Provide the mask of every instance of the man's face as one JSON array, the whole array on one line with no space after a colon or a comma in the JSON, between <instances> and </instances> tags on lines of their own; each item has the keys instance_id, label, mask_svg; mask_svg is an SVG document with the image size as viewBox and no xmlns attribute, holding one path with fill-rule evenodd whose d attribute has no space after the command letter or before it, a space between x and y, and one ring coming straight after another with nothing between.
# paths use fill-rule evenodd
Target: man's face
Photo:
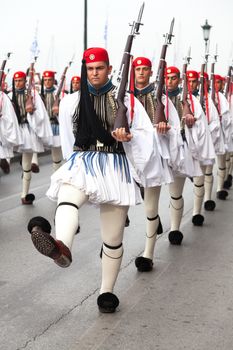
<instances>
[{"instance_id":1,"label":"man's face","mask_svg":"<svg viewBox=\"0 0 233 350\"><path fill-rule=\"evenodd\" d=\"M191 92L192 93L196 90L198 89L198 85L199 85L198 79L194 78L188 78L188 81Z\"/></svg>"},{"instance_id":2,"label":"man's face","mask_svg":"<svg viewBox=\"0 0 233 350\"><path fill-rule=\"evenodd\" d=\"M105 85L108 80L108 76L111 72L112 68L112 66L108 66L106 62L102 61L98 62L88 63L86 64L87 72L87 76L88 80L92 86L96 89L98 89Z\"/></svg>"},{"instance_id":3,"label":"man's face","mask_svg":"<svg viewBox=\"0 0 233 350\"><path fill-rule=\"evenodd\" d=\"M45 88L47 89L51 89L54 85L54 81L55 82L54 78L50 77L44 77L43 79Z\"/></svg>"},{"instance_id":4,"label":"man's face","mask_svg":"<svg viewBox=\"0 0 233 350\"><path fill-rule=\"evenodd\" d=\"M222 80L216 79L215 80L215 89L217 92L221 91L222 87Z\"/></svg>"},{"instance_id":5,"label":"man's face","mask_svg":"<svg viewBox=\"0 0 233 350\"><path fill-rule=\"evenodd\" d=\"M75 91L79 91L80 89L80 80L78 81L72 81L72 90Z\"/></svg>"},{"instance_id":6,"label":"man's face","mask_svg":"<svg viewBox=\"0 0 233 350\"><path fill-rule=\"evenodd\" d=\"M176 73L170 73L172 74L167 74L167 77L165 79L165 83L167 87L168 91L172 91L176 89L179 85L180 81L180 79Z\"/></svg>"},{"instance_id":7,"label":"man's face","mask_svg":"<svg viewBox=\"0 0 233 350\"><path fill-rule=\"evenodd\" d=\"M19 90L22 89L24 89L26 85L26 80L23 78L17 78L19 79L14 79L15 88Z\"/></svg>"},{"instance_id":8,"label":"man's face","mask_svg":"<svg viewBox=\"0 0 233 350\"><path fill-rule=\"evenodd\" d=\"M153 73L151 69L151 67L145 66L139 66L135 68L135 82L136 86L139 85L140 87L144 87L148 85L149 83L150 77L151 77Z\"/></svg>"}]
</instances>

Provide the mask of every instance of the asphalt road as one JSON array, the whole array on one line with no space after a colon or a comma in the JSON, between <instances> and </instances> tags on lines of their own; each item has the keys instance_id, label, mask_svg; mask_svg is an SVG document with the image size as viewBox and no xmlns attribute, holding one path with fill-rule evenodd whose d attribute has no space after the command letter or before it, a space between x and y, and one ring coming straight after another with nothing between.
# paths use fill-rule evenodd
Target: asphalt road
<instances>
[{"instance_id":1,"label":"asphalt road","mask_svg":"<svg viewBox=\"0 0 233 350\"><path fill-rule=\"evenodd\" d=\"M96 305L101 279L99 219L98 208L88 205L80 209L81 232L76 236L73 247L73 263L68 269L61 269L49 259L39 254L34 248L26 228L28 220L33 216L40 215L45 216L52 224L56 204L48 200L45 196L52 170L49 155L40 158L40 174L33 174L31 188L36 197L34 206L23 206L20 201L21 181L21 171L19 162L12 163L11 172L8 176L1 173L0 184L0 350L7 350L135 350L215 350L233 350L233 220L232 189L227 201L218 202L214 213L205 213L205 223L202 228L194 227L191 222L192 210L192 183L187 179L184 192L185 206L182 229L185 238L181 247L171 246L167 238L169 230L169 204L168 189L164 187L161 194L160 213L164 231L157 241L155 255L155 267L151 273L138 273L134 264L135 257L142 253L144 245L145 227L143 209L143 205L130 208L130 226L125 229L123 262L115 290L120 300L119 308L115 314L100 314Z\"/></svg>"}]
</instances>

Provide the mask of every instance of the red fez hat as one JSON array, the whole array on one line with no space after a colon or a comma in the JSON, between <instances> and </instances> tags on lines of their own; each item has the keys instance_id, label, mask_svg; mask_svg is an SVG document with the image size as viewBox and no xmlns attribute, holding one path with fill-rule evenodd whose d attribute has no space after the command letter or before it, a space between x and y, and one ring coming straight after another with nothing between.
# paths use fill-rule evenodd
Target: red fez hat
<instances>
[{"instance_id":1,"label":"red fez hat","mask_svg":"<svg viewBox=\"0 0 233 350\"><path fill-rule=\"evenodd\" d=\"M55 72L53 71L44 71L43 74L43 78L54 78L55 74Z\"/></svg>"},{"instance_id":2,"label":"red fez hat","mask_svg":"<svg viewBox=\"0 0 233 350\"><path fill-rule=\"evenodd\" d=\"M78 76L73 76L71 80L73 82L77 82L81 80L82 79Z\"/></svg>"},{"instance_id":3,"label":"red fez hat","mask_svg":"<svg viewBox=\"0 0 233 350\"><path fill-rule=\"evenodd\" d=\"M136 57L138 58L134 59L133 63L133 67L143 66L152 67L152 63L148 58L144 57Z\"/></svg>"},{"instance_id":4,"label":"red fez hat","mask_svg":"<svg viewBox=\"0 0 233 350\"><path fill-rule=\"evenodd\" d=\"M167 66L166 73L169 74L180 74L180 70L176 67L172 66L168 67Z\"/></svg>"},{"instance_id":5,"label":"red fez hat","mask_svg":"<svg viewBox=\"0 0 233 350\"><path fill-rule=\"evenodd\" d=\"M15 72L13 77L14 81L16 79L26 79L26 74L24 72L20 71L16 72Z\"/></svg>"},{"instance_id":6,"label":"red fez hat","mask_svg":"<svg viewBox=\"0 0 233 350\"><path fill-rule=\"evenodd\" d=\"M209 77L208 73L204 72L203 75L204 79L209 79ZM200 71L198 74L200 79L201 73Z\"/></svg>"},{"instance_id":7,"label":"red fez hat","mask_svg":"<svg viewBox=\"0 0 233 350\"><path fill-rule=\"evenodd\" d=\"M94 47L92 48L90 48L84 51L83 55L83 59L87 62L85 63L99 62L103 61L109 63L109 58L108 53L104 48Z\"/></svg>"},{"instance_id":8,"label":"red fez hat","mask_svg":"<svg viewBox=\"0 0 233 350\"><path fill-rule=\"evenodd\" d=\"M222 76L215 74L214 76L215 80L217 80L224 81L225 80Z\"/></svg>"},{"instance_id":9,"label":"red fez hat","mask_svg":"<svg viewBox=\"0 0 233 350\"><path fill-rule=\"evenodd\" d=\"M190 70L186 72L187 79L188 78L198 79L198 72L196 71Z\"/></svg>"}]
</instances>

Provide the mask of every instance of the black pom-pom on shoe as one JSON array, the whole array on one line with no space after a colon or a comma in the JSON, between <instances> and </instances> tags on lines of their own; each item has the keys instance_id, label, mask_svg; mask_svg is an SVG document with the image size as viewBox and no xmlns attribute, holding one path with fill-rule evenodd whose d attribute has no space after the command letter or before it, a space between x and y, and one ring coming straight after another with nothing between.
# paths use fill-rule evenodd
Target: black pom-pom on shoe
<instances>
[{"instance_id":1,"label":"black pom-pom on shoe","mask_svg":"<svg viewBox=\"0 0 233 350\"><path fill-rule=\"evenodd\" d=\"M102 244L101 248L99 256L100 256L100 259L102 259L103 251L103 246Z\"/></svg>"},{"instance_id":2,"label":"black pom-pom on shoe","mask_svg":"<svg viewBox=\"0 0 233 350\"><path fill-rule=\"evenodd\" d=\"M200 214L196 214L198 215L194 215L192 218L192 222L194 226L202 226L204 221L204 216Z\"/></svg>"},{"instance_id":3,"label":"black pom-pom on shoe","mask_svg":"<svg viewBox=\"0 0 233 350\"><path fill-rule=\"evenodd\" d=\"M76 235L80 233L80 229L81 229L79 224L77 230L75 234Z\"/></svg>"},{"instance_id":4,"label":"black pom-pom on shoe","mask_svg":"<svg viewBox=\"0 0 233 350\"><path fill-rule=\"evenodd\" d=\"M130 224L130 220L128 216L128 214L125 221L125 227L128 227Z\"/></svg>"},{"instance_id":5,"label":"black pom-pom on shoe","mask_svg":"<svg viewBox=\"0 0 233 350\"><path fill-rule=\"evenodd\" d=\"M231 174L229 174L227 180L229 184L229 188L230 187L232 186L232 182L233 178Z\"/></svg>"},{"instance_id":6,"label":"black pom-pom on shoe","mask_svg":"<svg viewBox=\"0 0 233 350\"><path fill-rule=\"evenodd\" d=\"M142 199L144 200L144 187L141 187L140 185L140 191Z\"/></svg>"},{"instance_id":7,"label":"black pom-pom on shoe","mask_svg":"<svg viewBox=\"0 0 233 350\"><path fill-rule=\"evenodd\" d=\"M21 201L23 205L29 205L33 204L33 202L35 199L35 195L31 193L27 194L24 198L21 198Z\"/></svg>"},{"instance_id":8,"label":"black pom-pom on shoe","mask_svg":"<svg viewBox=\"0 0 233 350\"><path fill-rule=\"evenodd\" d=\"M171 230L168 236L169 240L169 242L173 245L181 245L181 243L183 239L183 235L180 231L176 230L172 231Z\"/></svg>"},{"instance_id":9,"label":"black pom-pom on shoe","mask_svg":"<svg viewBox=\"0 0 233 350\"><path fill-rule=\"evenodd\" d=\"M163 233L163 226L162 226L160 218L159 219L159 224L157 230L157 235L159 235Z\"/></svg>"},{"instance_id":10,"label":"black pom-pom on shoe","mask_svg":"<svg viewBox=\"0 0 233 350\"><path fill-rule=\"evenodd\" d=\"M227 190L231 188L229 187L231 187L229 182L227 181L229 180L225 180L224 183L223 187L225 188L223 189L227 189Z\"/></svg>"},{"instance_id":11,"label":"black pom-pom on shoe","mask_svg":"<svg viewBox=\"0 0 233 350\"><path fill-rule=\"evenodd\" d=\"M97 304L101 313L114 313L119 304L119 300L115 294L108 292L107 293L103 293L98 296L97 300Z\"/></svg>"},{"instance_id":12,"label":"black pom-pom on shoe","mask_svg":"<svg viewBox=\"0 0 233 350\"><path fill-rule=\"evenodd\" d=\"M147 258L140 256L135 259L135 265L137 268L139 272L148 272L152 270L153 268L153 263L152 259Z\"/></svg>"},{"instance_id":13,"label":"black pom-pom on shoe","mask_svg":"<svg viewBox=\"0 0 233 350\"><path fill-rule=\"evenodd\" d=\"M43 217L39 216L35 217L33 217L29 222L27 228L30 234L31 234L33 227L37 226L38 227L39 227L45 232L50 234L51 232L51 226L48 220Z\"/></svg>"},{"instance_id":14,"label":"black pom-pom on shoe","mask_svg":"<svg viewBox=\"0 0 233 350\"><path fill-rule=\"evenodd\" d=\"M215 209L216 205L216 203L212 200L208 200L204 203L204 207L206 211L213 211Z\"/></svg>"},{"instance_id":15,"label":"black pom-pom on shoe","mask_svg":"<svg viewBox=\"0 0 233 350\"><path fill-rule=\"evenodd\" d=\"M228 192L225 190L220 190L222 191L218 191L217 194L217 198L221 200L226 200L227 196L228 196Z\"/></svg>"}]
</instances>

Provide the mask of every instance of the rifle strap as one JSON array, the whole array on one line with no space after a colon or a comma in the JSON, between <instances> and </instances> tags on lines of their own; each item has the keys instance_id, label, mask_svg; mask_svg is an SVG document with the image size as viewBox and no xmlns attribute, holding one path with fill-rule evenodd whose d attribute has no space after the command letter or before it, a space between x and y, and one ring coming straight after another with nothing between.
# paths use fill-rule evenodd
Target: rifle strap
<instances>
[{"instance_id":1,"label":"rifle strap","mask_svg":"<svg viewBox=\"0 0 233 350\"><path fill-rule=\"evenodd\" d=\"M219 91L216 91L217 99L218 110L220 117L221 115L221 106L220 102Z\"/></svg>"},{"instance_id":2,"label":"rifle strap","mask_svg":"<svg viewBox=\"0 0 233 350\"><path fill-rule=\"evenodd\" d=\"M210 119L209 106L208 91L207 85L207 81L204 77L204 89L205 103L206 111L205 111L206 113L208 124L210 123Z\"/></svg>"},{"instance_id":3,"label":"rifle strap","mask_svg":"<svg viewBox=\"0 0 233 350\"><path fill-rule=\"evenodd\" d=\"M194 106L193 97L191 91L189 79L187 79L187 84L189 96L191 104L191 110L194 115L195 109L194 111Z\"/></svg>"},{"instance_id":4,"label":"rifle strap","mask_svg":"<svg viewBox=\"0 0 233 350\"><path fill-rule=\"evenodd\" d=\"M65 93L65 87L66 79L65 77L63 82L62 89L62 99L64 97Z\"/></svg>"},{"instance_id":5,"label":"rifle strap","mask_svg":"<svg viewBox=\"0 0 233 350\"><path fill-rule=\"evenodd\" d=\"M135 75L134 68L132 63L133 57L131 57L131 63L130 80L130 112L130 125L131 127L134 115L135 97Z\"/></svg>"},{"instance_id":6,"label":"rifle strap","mask_svg":"<svg viewBox=\"0 0 233 350\"><path fill-rule=\"evenodd\" d=\"M166 88L166 109L165 115L167 122L169 119L169 104L168 93L168 89ZM165 74L165 79L166 85L167 87L167 64L165 61L165 68L164 66Z\"/></svg>"}]
</instances>

